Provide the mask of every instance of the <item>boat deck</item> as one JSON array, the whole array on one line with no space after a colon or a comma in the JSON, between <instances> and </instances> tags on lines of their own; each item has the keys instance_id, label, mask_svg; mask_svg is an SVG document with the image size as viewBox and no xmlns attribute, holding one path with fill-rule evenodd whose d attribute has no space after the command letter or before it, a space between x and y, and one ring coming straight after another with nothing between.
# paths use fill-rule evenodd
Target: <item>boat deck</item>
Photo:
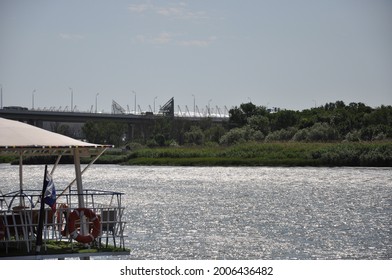
<instances>
[{"instance_id":1,"label":"boat deck","mask_svg":"<svg viewBox=\"0 0 392 280\"><path fill-rule=\"evenodd\" d=\"M108 256L129 254L129 250L125 249L124 238L124 231L126 224L124 220L124 208L121 203L122 193L96 190L84 190L82 195L73 190L57 198L55 211L46 206L40 213L40 190L24 190L23 193L17 192L1 195L0 222L0 258L13 259L13 258L26 259L61 258L78 257L83 258L91 256ZM74 240L76 234L87 237L94 233L98 233L92 242L81 243ZM75 223L76 233L72 234L69 230L70 216L76 210L79 215ZM39 236L39 220L42 212L42 234ZM94 214L94 219L88 219L86 216L90 209ZM84 201L84 206L87 210L78 207L80 198ZM96 217L100 223L93 221ZM93 229L98 225L99 229Z\"/></svg>"}]
</instances>

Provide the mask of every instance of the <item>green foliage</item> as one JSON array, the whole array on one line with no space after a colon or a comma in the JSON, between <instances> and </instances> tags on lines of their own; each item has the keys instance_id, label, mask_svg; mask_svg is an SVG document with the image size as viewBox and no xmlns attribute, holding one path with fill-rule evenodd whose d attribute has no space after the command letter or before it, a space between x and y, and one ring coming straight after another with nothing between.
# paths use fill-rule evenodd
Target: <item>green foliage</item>
<instances>
[{"instance_id":1,"label":"green foliage","mask_svg":"<svg viewBox=\"0 0 392 280\"><path fill-rule=\"evenodd\" d=\"M333 143L320 143L283 142L269 143L248 142L225 147L219 146L201 148L196 146L188 147L142 149L131 153L128 157L128 164L169 165L212 165L227 166L232 165L263 166L376 166L392 166L392 143L388 142L372 142L352 143L348 142L335 144Z\"/></svg>"},{"instance_id":2,"label":"green foliage","mask_svg":"<svg viewBox=\"0 0 392 280\"><path fill-rule=\"evenodd\" d=\"M181 123L179 121L176 125L173 120L174 119L168 118L161 118L156 120L155 121L154 127L153 131L152 136L153 139L149 139L146 143L150 146L153 145L160 146L164 146L166 141L170 139L174 139L174 135L176 134L175 129L177 129L181 131L183 128Z\"/></svg>"},{"instance_id":3,"label":"green foliage","mask_svg":"<svg viewBox=\"0 0 392 280\"><path fill-rule=\"evenodd\" d=\"M382 140L392 135L392 127L383 124L379 124L377 125L370 125L361 129L360 134L361 139L366 141L381 140Z\"/></svg>"},{"instance_id":4,"label":"green foliage","mask_svg":"<svg viewBox=\"0 0 392 280\"><path fill-rule=\"evenodd\" d=\"M312 158L319 160L323 165L342 166L392 166L392 143L388 142L384 143L347 143L349 142L326 147L317 151L312 154Z\"/></svg>"},{"instance_id":5,"label":"green foliage","mask_svg":"<svg viewBox=\"0 0 392 280\"><path fill-rule=\"evenodd\" d=\"M290 128L278 130L273 132L269 133L265 139L266 142L283 141L287 141L292 140L295 134L297 133L298 129L294 127L288 127Z\"/></svg>"},{"instance_id":6,"label":"green foliage","mask_svg":"<svg viewBox=\"0 0 392 280\"><path fill-rule=\"evenodd\" d=\"M298 114L297 112L289 110L282 110L276 113L272 114L271 115L271 125L272 130L278 130L283 129L297 125L299 119Z\"/></svg>"},{"instance_id":7,"label":"green foliage","mask_svg":"<svg viewBox=\"0 0 392 280\"><path fill-rule=\"evenodd\" d=\"M89 121L83 126L82 130L88 142L100 144L111 144L117 146L121 146L125 140L126 128L126 124L121 122L105 121Z\"/></svg>"},{"instance_id":8,"label":"green foliage","mask_svg":"<svg viewBox=\"0 0 392 280\"><path fill-rule=\"evenodd\" d=\"M111 245L105 246L96 246L99 244L94 242L88 247L87 247L82 243L66 241L45 240L45 252L39 253L46 255L60 258L62 255L66 257L81 257L77 254L88 253L97 253L108 252L106 253L125 252L123 251L129 252L129 249L119 248L121 247L115 247ZM0 250L0 257L28 257L32 259L36 256L36 243L32 241L32 248L28 251L25 246L9 246L8 251L4 250Z\"/></svg>"},{"instance_id":9,"label":"green foliage","mask_svg":"<svg viewBox=\"0 0 392 280\"><path fill-rule=\"evenodd\" d=\"M165 138L163 134L156 134L154 138L154 139L157 144L157 145L161 147L165 145Z\"/></svg>"},{"instance_id":10,"label":"green foliage","mask_svg":"<svg viewBox=\"0 0 392 280\"><path fill-rule=\"evenodd\" d=\"M247 119L247 121L250 127L256 131L259 131L265 135L269 133L270 129L270 125L269 120L266 116L258 115L253 115Z\"/></svg>"},{"instance_id":11,"label":"green foliage","mask_svg":"<svg viewBox=\"0 0 392 280\"><path fill-rule=\"evenodd\" d=\"M283 110L273 113L265 113L264 107L258 107L250 103L243 104L238 108L236 107L230 111L230 117L229 121L230 125L234 131L226 133L221 139L220 143L230 145L245 141L254 140L254 138L247 139L243 130L240 129L248 126L255 131L261 132L265 137L265 142L278 141L288 141L288 140L305 142L324 141L376 141L392 139L392 106L383 106L376 108L372 108L362 103L351 103L347 105L342 101L337 101L334 103L328 103L321 107L301 111Z\"/></svg>"},{"instance_id":12,"label":"green foliage","mask_svg":"<svg viewBox=\"0 0 392 280\"><path fill-rule=\"evenodd\" d=\"M347 133L345 137L345 140L348 141L352 142L356 142L360 141L360 136L361 138L360 132L358 130L354 130L352 131Z\"/></svg>"},{"instance_id":13,"label":"green foliage","mask_svg":"<svg viewBox=\"0 0 392 280\"><path fill-rule=\"evenodd\" d=\"M325 142L337 140L338 138L338 134L334 128L330 125L327 123L315 123L312 127L299 130L293 137L294 142L295 141L299 141L316 142L321 141Z\"/></svg>"},{"instance_id":14,"label":"green foliage","mask_svg":"<svg viewBox=\"0 0 392 280\"><path fill-rule=\"evenodd\" d=\"M192 126L190 129L190 131L186 132L184 136L185 136L185 143L190 144L201 145L204 143L204 139L205 137L203 132L200 127L196 126Z\"/></svg>"},{"instance_id":15,"label":"green foliage","mask_svg":"<svg viewBox=\"0 0 392 280\"><path fill-rule=\"evenodd\" d=\"M17 156L15 156L9 155L11 156L6 155L4 156L0 156L0 163L9 163L13 161L16 161L17 160Z\"/></svg>"},{"instance_id":16,"label":"green foliage","mask_svg":"<svg viewBox=\"0 0 392 280\"><path fill-rule=\"evenodd\" d=\"M210 127L205 130L204 131L205 139L205 143L219 143L221 137L226 133L226 129L221 125L211 125Z\"/></svg>"},{"instance_id":17,"label":"green foliage","mask_svg":"<svg viewBox=\"0 0 392 280\"><path fill-rule=\"evenodd\" d=\"M144 143L150 146L162 146L160 140L156 139L156 135L163 135L165 139L164 146L168 146L173 144L178 145L188 144L197 145L202 145L206 142L214 142L218 143L220 138L226 131L222 124L215 124L209 119L201 119L200 121L194 122L187 121L181 118L156 118L152 131L145 127L145 135L144 133L145 140L139 138L139 142Z\"/></svg>"},{"instance_id":18,"label":"green foliage","mask_svg":"<svg viewBox=\"0 0 392 280\"><path fill-rule=\"evenodd\" d=\"M227 145L231 145L239 143L243 143L249 141L260 141L264 139L264 136L261 131L257 131L248 125L240 128L234 128L229 131L224 135L222 136L220 140L220 144Z\"/></svg>"},{"instance_id":19,"label":"green foliage","mask_svg":"<svg viewBox=\"0 0 392 280\"><path fill-rule=\"evenodd\" d=\"M141 144L137 142L132 142L128 143L125 147L126 150L131 151L135 151L143 148L144 146Z\"/></svg>"},{"instance_id":20,"label":"green foliage","mask_svg":"<svg viewBox=\"0 0 392 280\"><path fill-rule=\"evenodd\" d=\"M72 135L71 130L69 126L70 125L65 124L53 123L51 126L52 131L63 135L69 136L71 137L75 135Z\"/></svg>"},{"instance_id":21,"label":"green foliage","mask_svg":"<svg viewBox=\"0 0 392 280\"><path fill-rule=\"evenodd\" d=\"M230 117L229 119L229 123L231 127L241 127L247 124L247 119L253 116L258 116L256 115L263 116L268 114L268 113L265 107L262 106L258 107L250 102L248 103L241 104L239 108L237 107L232 108L234 109L229 110Z\"/></svg>"},{"instance_id":22,"label":"green foliage","mask_svg":"<svg viewBox=\"0 0 392 280\"><path fill-rule=\"evenodd\" d=\"M242 128L234 128L221 137L220 142L220 144L229 145L237 143L244 142L245 141L244 136L244 129Z\"/></svg>"}]
</instances>

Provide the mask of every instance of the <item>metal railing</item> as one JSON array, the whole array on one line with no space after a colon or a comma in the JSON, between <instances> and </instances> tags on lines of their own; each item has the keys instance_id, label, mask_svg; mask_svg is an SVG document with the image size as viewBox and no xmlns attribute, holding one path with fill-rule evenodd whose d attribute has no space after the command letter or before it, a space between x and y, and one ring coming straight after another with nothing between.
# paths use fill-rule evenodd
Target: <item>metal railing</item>
<instances>
[{"instance_id":1,"label":"metal railing","mask_svg":"<svg viewBox=\"0 0 392 280\"><path fill-rule=\"evenodd\" d=\"M38 234L38 227L40 216L43 220L42 239L42 247L45 251L49 241L64 241L72 243L77 241L72 239L71 235L68 231L68 226L70 214L74 211L79 208L78 200L82 197L85 207L91 210L99 220L99 234L90 245L101 247L110 245L119 248L125 249L124 238L124 231L126 223L124 220L124 208L122 205L122 197L123 193L108 191L94 190L84 190L82 194L78 194L76 191L69 191L57 199L55 211L48 207L44 208L42 218L40 214L40 190L24 190L23 193L15 192L1 195L0 224L0 250L7 255L10 249L23 251L29 254L35 247ZM80 234L90 235L92 222L85 218L81 210L80 220L77 221L77 229Z\"/></svg>"}]
</instances>

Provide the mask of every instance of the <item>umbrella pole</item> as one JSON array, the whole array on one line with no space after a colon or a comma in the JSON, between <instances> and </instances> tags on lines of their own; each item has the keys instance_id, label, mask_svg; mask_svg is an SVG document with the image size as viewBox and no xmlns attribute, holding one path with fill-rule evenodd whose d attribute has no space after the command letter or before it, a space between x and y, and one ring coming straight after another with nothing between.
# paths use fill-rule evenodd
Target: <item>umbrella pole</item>
<instances>
[{"instance_id":1,"label":"umbrella pole","mask_svg":"<svg viewBox=\"0 0 392 280\"><path fill-rule=\"evenodd\" d=\"M82 177L81 167L80 162L80 153L78 148L74 148L74 158L75 172L77 187L78 200L79 208L84 208L85 206L83 194ZM81 232L84 236L88 231L87 225L85 217L84 218L83 215L80 218L81 228ZM80 258L86 260L90 259L90 257L89 256L87 257Z\"/></svg>"},{"instance_id":2,"label":"umbrella pole","mask_svg":"<svg viewBox=\"0 0 392 280\"><path fill-rule=\"evenodd\" d=\"M43 183L43 187L41 197L40 205L39 218L37 231L36 244L36 254L39 254L41 250L42 243L42 239L43 225L44 221L43 221L45 213L44 204L45 193L47 188L46 173L47 175L47 165L45 165L45 169Z\"/></svg>"},{"instance_id":3,"label":"umbrella pole","mask_svg":"<svg viewBox=\"0 0 392 280\"><path fill-rule=\"evenodd\" d=\"M20 153L19 158L19 174L20 192L20 201L19 205L22 206L26 205L25 204L24 202L23 191L23 157L22 153Z\"/></svg>"},{"instance_id":4,"label":"umbrella pole","mask_svg":"<svg viewBox=\"0 0 392 280\"><path fill-rule=\"evenodd\" d=\"M76 181L77 187L78 201L79 208L84 208L85 206L83 195L82 176L81 172L80 157L79 149L75 147L74 152L74 159L75 171Z\"/></svg>"}]
</instances>

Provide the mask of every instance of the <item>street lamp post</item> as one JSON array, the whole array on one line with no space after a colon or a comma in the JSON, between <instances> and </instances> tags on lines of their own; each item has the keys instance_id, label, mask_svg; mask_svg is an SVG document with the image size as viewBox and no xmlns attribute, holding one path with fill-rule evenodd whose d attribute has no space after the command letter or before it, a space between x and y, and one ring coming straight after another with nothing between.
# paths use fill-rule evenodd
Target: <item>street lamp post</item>
<instances>
[{"instance_id":1,"label":"street lamp post","mask_svg":"<svg viewBox=\"0 0 392 280\"><path fill-rule=\"evenodd\" d=\"M95 99L95 113L97 113L97 101L99 93L97 93Z\"/></svg>"},{"instance_id":2,"label":"street lamp post","mask_svg":"<svg viewBox=\"0 0 392 280\"><path fill-rule=\"evenodd\" d=\"M195 96L196 95L192 94L193 98L193 106L194 118L195 116Z\"/></svg>"},{"instance_id":3,"label":"street lamp post","mask_svg":"<svg viewBox=\"0 0 392 280\"><path fill-rule=\"evenodd\" d=\"M133 94L134 92L134 110L136 116L136 93L133 89L132 92Z\"/></svg>"},{"instance_id":4,"label":"street lamp post","mask_svg":"<svg viewBox=\"0 0 392 280\"><path fill-rule=\"evenodd\" d=\"M157 95L154 99L154 104L153 102L154 106L153 104L154 108L153 106L153 112L155 115L155 100L157 99Z\"/></svg>"},{"instance_id":5,"label":"street lamp post","mask_svg":"<svg viewBox=\"0 0 392 280\"><path fill-rule=\"evenodd\" d=\"M69 88L71 92L71 112L73 112L73 90L70 86Z\"/></svg>"},{"instance_id":6,"label":"street lamp post","mask_svg":"<svg viewBox=\"0 0 392 280\"><path fill-rule=\"evenodd\" d=\"M210 103L212 100L211 98L208 102L208 116L212 115L211 114Z\"/></svg>"},{"instance_id":7,"label":"street lamp post","mask_svg":"<svg viewBox=\"0 0 392 280\"><path fill-rule=\"evenodd\" d=\"M34 101L36 89L35 88L32 92L32 108L34 111Z\"/></svg>"}]
</instances>

